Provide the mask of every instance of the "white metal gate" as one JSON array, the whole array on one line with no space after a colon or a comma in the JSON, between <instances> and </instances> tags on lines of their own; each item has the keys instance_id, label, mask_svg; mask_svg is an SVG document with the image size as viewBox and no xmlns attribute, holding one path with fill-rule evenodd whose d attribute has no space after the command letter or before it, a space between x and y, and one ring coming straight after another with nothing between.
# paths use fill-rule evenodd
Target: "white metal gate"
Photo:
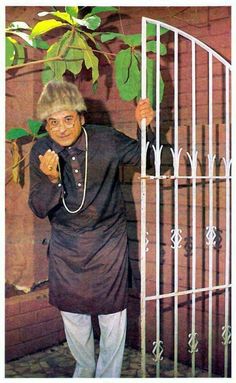
<instances>
[{"instance_id":1,"label":"white metal gate","mask_svg":"<svg viewBox=\"0 0 236 383\"><path fill-rule=\"evenodd\" d=\"M142 156L141 179L141 356L142 377L146 377L146 335L148 326L147 315L147 305L151 300L155 305L155 337L152 344L157 377L161 376L162 361L165 356L165 345L161 337L162 327L166 325L161 320L161 305L165 299L173 298L173 346L174 376L178 377L179 347L179 333L182 323L179 323L179 299L183 296L190 297L191 301L191 329L185 341L189 354L192 372L192 376L196 376L196 355L199 346L203 341L207 343L207 354L208 376L212 377L213 343L212 335L213 331L213 294L217 291L224 292L224 319L222 324L221 343L224 354L224 377L229 376L229 358L231 338L230 313L230 256L231 242L230 237L231 219L230 212L231 206L230 201L231 179L230 116L231 66L226 60L199 40L182 31L167 24L147 18L142 18L142 98L146 98L147 92L146 70L147 66L146 38L147 24L156 24L156 145L153 149L155 156L155 175L148 175L146 171L146 157L147 149L145 121L142 121ZM173 35L173 69L173 96L174 100L173 123L173 147L171 151L173 171L171 175L161 174L162 151L163 147L160 141L160 134L162 127L160 120L159 88L160 74L160 27L167 28ZM191 120L190 129L191 137L190 150L185 152L191 170L190 174L181 175L179 171L180 158L185 153L179 145L179 87L180 81L178 77L179 43L180 37L189 42L191 49ZM173 290L167 293L161 292L161 277L160 273L161 257L160 210L160 183L166 180L173 180L173 226L169 234L169 241L166 245L173 254ZM208 82L207 86L208 90L208 117L205 123L208 137L207 143L208 149L205 173L199 174L198 167L198 151L196 138L197 120L196 95L196 70L197 66L196 57L196 47L207 53ZM180 194L179 183L182 179L188 182L188 186L191 191L191 203L189 207L191 216L191 278L190 288L184 290L179 288L179 253L183 240L179 214L179 198ZM213 122L213 107L214 103L213 90L214 83L213 66L216 61L221 63L223 69L224 83L224 118L225 142L220 144L225 145L224 155L220 157L223 169L222 174L216 171L216 155L213 150L213 138L215 126ZM196 211L197 185L204 181L208 196L208 220L205 227L205 239L207 247L207 259L208 265L207 276L208 282L207 286L196 287L196 265L197 257L201 257L197 251L198 232ZM224 252L224 283L214 284L213 277L214 247L216 243L217 231L217 226L214 220L214 204L215 182L223 182L225 186L225 206L223 210L225 225L225 233L222 245ZM156 279L155 294L149 295L146 290L147 278L146 267L149 254L149 226L147 222L147 182L155 182L155 273ZM207 325L208 333L204 339L197 333L198 323L196 319L196 298L198 293L208 293L208 303L207 307L208 315Z\"/></svg>"}]
</instances>

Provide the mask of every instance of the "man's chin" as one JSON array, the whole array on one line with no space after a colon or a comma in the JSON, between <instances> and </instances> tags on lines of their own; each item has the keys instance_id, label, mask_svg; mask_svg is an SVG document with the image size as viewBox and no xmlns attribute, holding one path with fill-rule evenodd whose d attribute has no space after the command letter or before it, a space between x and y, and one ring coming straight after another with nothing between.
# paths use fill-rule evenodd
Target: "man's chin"
<instances>
[{"instance_id":1,"label":"man's chin","mask_svg":"<svg viewBox=\"0 0 236 383\"><path fill-rule=\"evenodd\" d=\"M54 140L56 139L53 140L55 141L60 145L65 147L69 146L73 144L74 140L71 139L73 138L65 138L67 137L63 138Z\"/></svg>"}]
</instances>

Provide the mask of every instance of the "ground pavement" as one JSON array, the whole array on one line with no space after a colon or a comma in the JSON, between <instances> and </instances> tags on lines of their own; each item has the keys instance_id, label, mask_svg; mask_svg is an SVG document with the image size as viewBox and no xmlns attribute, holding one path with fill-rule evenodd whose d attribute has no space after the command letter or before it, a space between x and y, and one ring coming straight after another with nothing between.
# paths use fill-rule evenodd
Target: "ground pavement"
<instances>
[{"instance_id":1,"label":"ground pavement","mask_svg":"<svg viewBox=\"0 0 236 383\"><path fill-rule=\"evenodd\" d=\"M66 378L72 377L75 363L73 358L71 355L66 342L65 342L58 346L54 346L45 350L29 355L23 357L17 360L6 363L6 369L5 378L51 378L55 377ZM121 377L126 378L130 378L141 377L141 362L140 352L127 346L125 350ZM174 377L173 362L165 358L161 362L161 377ZM155 377L155 363L152 355L147 355L146 361L147 369L147 377ZM178 365L179 377L191 377L191 367L180 364ZM207 372L202 370L196 369L196 377L207 377ZM98 343L96 340L96 356L98 356Z\"/></svg>"}]
</instances>

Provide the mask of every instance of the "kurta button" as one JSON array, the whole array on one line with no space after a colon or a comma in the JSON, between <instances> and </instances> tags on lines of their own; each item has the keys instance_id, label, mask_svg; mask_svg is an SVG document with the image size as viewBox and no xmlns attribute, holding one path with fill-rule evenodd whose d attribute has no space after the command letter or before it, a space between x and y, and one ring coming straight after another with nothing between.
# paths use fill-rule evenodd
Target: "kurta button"
<instances>
[{"instance_id":1,"label":"kurta button","mask_svg":"<svg viewBox=\"0 0 236 383\"><path fill-rule=\"evenodd\" d=\"M79 170L77 169L73 170L76 172L74 173L78 173Z\"/></svg>"},{"instance_id":2,"label":"kurta button","mask_svg":"<svg viewBox=\"0 0 236 383\"><path fill-rule=\"evenodd\" d=\"M81 183L78 183L78 187L81 187Z\"/></svg>"},{"instance_id":3,"label":"kurta button","mask_svg":"<svg viewBox=\"0 0 236 383\"><path fill-rule=\"evenodd\" d=\"M62 186L60 182L58 185L58 187L61 187Z\"/></svg>"},{"instance_id":4,"label":"kurta button","mask_svg":"<svg viewBox=\"0 0 236 383\"><path fill-rule=\"evenodd\" d=\"M73 155L72 160L75 160L75 157Z\"/></svg>"}]
</instances>

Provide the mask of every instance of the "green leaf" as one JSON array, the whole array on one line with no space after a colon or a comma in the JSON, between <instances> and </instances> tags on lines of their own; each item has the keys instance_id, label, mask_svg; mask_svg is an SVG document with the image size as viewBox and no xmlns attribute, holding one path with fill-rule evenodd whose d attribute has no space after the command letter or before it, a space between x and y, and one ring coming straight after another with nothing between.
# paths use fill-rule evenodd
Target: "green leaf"
<instances>
[{"instance_id":1,"label":"green leaf","mask_svg":"<svg viewBox=\"0 0 236 383\"><path fill-rule=\"evenodd\" d=\"M162 102L164 95L164 91L165 85L161 75L161 72L160 74L160 103Z\"/></svg>"},{"instance_id":2,"label":"green leaf","mask_svg":"<svg viewBox=\"0 0 236 383\"><path fill-rule=\"evenodd\" d=\"M88 29L92 30L96 30L100 25L101 23L101 19L100 17L95 15L87 14L84 18L85 22L86 20L86 25L85 25Z\"/></svg>"},{"instance_id":3,"label":"green leaf","mask_svg":"<svg viewBox=\"0 0 236 383\"><path fill-rule=\"evenodd\" d=\"M132 56L131 49L129 48L125 50L121 50L116 56L115 63L115 68L116 80L118 84L122 85L126 83L128 79L129 75L129 69L131 65L132 60Z\"/></svg>"},{"instance_id":4,"label":"green leaf","mask_svg":"<svg viewBox=\"0 0 236 383\"><path fill-rule=\"evenodd\" d=\"M17 42L16 40L12 39L13 44L14 42L15 50L15 60L16 64L23 64L25 60L25 54L24 47Z\"/></svg>"},{"instance_id":5,"label":"green leaf","mask_svg":"<svg viewBox=\"0 0 236 383\"><path fill-rule=\"evenodd\" d=\"M50 20L46 20L38 22L34 27L32 31L30 36L31 38L35 38L35 37L45 33L51 30L68 24L64 23L61 23L63 22L52 19L48 19Z\"/></svg>"},{"instance_id":6,"label":"green leaf","mask_svg":"<svg viewBox=\"0 0 236 383\"><path fill-rule=\"evenodd\" d=\"M148 58L147 59L147 97L149 98L152 105L153 109L155 109L156 101L156 91L155 87L156 83L156 65L155 61ZM164 83L160 72L160 102L162 101L164 92Z\"/></svg>"},{"instance_id":7,"label":"green leaf","mask_svg":"<svg viewBox=\"0 0 236 383\"><path fill-rule=\"evenodd\" d=\"M23 39L26 43L28 45L34 48L44 49L48 49L49 47L48 43L41 38L41 36L36 36L38 37L32 38L27 34L23 32L15 32L13 33Z\"/></svg>"},{"instance_id":8,"label":"green leaf","mask_svg":"<svg viewBox=\"0 0 236 383\"><path fill-rule=\"evenodd\" d=\"M27 23L20 21L16 21L14 22L13 22L10 24L8 29L14 30L17 29L26 29L30 30L31 28Z\"/></svg>"},{"instance_id":9,"label":"green leaf","mask_svg":"<svg viewBox=\"0 0 236 383\"><path fill-rule=\"evenodd\" d=\"M6 37L5 42L6 55L5 56L5 63L6 67L10 67L12 64L14 60L15 56L15 49L14 45L11 41L9 37Z\"/></svg>"},{"instance_id":10,"label":"green leaf","mask_svg":"<svg viewBox=\"0 0 236 383\"><path fill-rule=\"evenodd\" d=\"M66 12L55 11L57 12L52 12L53 15L63 20L68 22L68 23L73 25L74 24L73 19L73 17L69 16L71 15Z\"/></svg>"},{"instance_id":11,"label":"green leaf","mask_svg":"<svg viewBox=\"0 0 236 383\"><path fill-rule=\"evenodd\" d=\"M51 45L47 52L46 59L57 57L60 53L63 48L64 44L67 42L70 37L72 33L72 31L67 31L58 41ZM59 80L61 79L63 75L66 70L66 64L65 60L57 60L53 61L49 61L46 65L49 66L54 73L54 79ZM51 76L51 72L48 72L49 77ZM46 79L44 79L44 82L47 78L47 75L45 74ZM65 56L67 54L68 50L65 52Z\"/></svg>"},{"instance_id":12,"label":"green leaf","mask_svg":"<svg viewBox=\"0 0 236 383\"><path fill-rule=\"evenodd\" d=\"M118 12L118 9L114 7L110 6L111 7L93 7L91 12L89 13L93 14L91 15L103 12Z\"/></svg>"},{"instance_id":13,"label":"green leaf","mask_svg":"<svg viewBox=\"0 0 236 383\"><path fill-rule=\"evenodd\" d=\"M46 65L43 70L41 74L41 77L43 84L47 84L50 80L54 79L54 73L50 67Z\"/></svg>"},{"instance_id":14,"label":"green leaf","mask_svg":"<svg viewBox=\"0 0 236 383\"><path fill-rule=\"evenodd\" d=\"M28 124L30 131L31 131L33 135L37 135L37 134L39 131L41 127L42 123L43 122L35 120L29 119L28 118L27 123Z\"/></svg>"},{"instance_id":15,"label":"green leaf","mask_svg":"<svg viewBox=\"0 0 236 383\"><path fill-rule=\"evenodd\" d=\"M33 47L36 48L43 49L47 50L49 48L49 44L40 37L42 36L39 36L34 39L33 40Z\"/></svg>"},{"instance_id":16,"label":"green leaf","mask_svg":"<svg viewBox=\"0 0 236 383\"><path fill-rule=\"evenodd\" d=\"M84 54L84 59L86 68L88 69L92 68L92 81L94 84L97 80L99 76L98 61L98 59L94 54L91 49L91 51L86 51Z\"/></svg>"},{"instance_id":17,"label":"green leaf","mask_svg":"<svg viewBox=\"0 0 236 383\"><path fill-rule=\"evenodd\" d=\"M72 19L72 18L69 13L65 12L55 11L51 12L40 12L39 11L38 16L42 17L48 15L52 15L57 17L61 19L62 20L66 21L68 23L74 25L74 23Z\"/></svg>"},{"instance_id":18,"label":"green leaf","mask_svg":"<svg viewBox=\"0 0 236 383\"><path fill-rule=\"evenodd\" d=\"M48 132L44 132L46 133L41 133L36 135L37 138L41 138L47 136L48 136Z\"/></svg>"},{"instance_id":19,"label":"green leaf","mask_svg":"<svg viewBox=\"0 0 236 383\"><path fill-rule=\"evenodd\" d=\"M141 44L141 35L139 34L134 34L132 35L123 35L123 37L120 37L125 43L133 47L134 46L140 46Z\"/></svg>"},{"instance_id":20,"label":"green leaf","mask_svg":"<svg viewBox=\"0 0 236 383\"><path fill-rule=\"evenodd\" d=\"M101 40L103 43L114 39L116 38L120 38L121 36L125 36L124 35L120 33L110 32L106 32L102 34L101 35Z\"/></svg>"},{"instance_id":21,"label":"green leaf","mask_svg":"<svg viewBox=\"0 0 236 383\"><path fill-rule=\"evenodd\" d=\"M81 32L85 35L92 41L93 41L93 42L97 47L97 43L93 36L93 34L88 32L82 31Z\"/></svg>"},{"instance_id":22,"label":"green leaf","mask_svg":"<svg viewBox=\"0 0 236 383\"><path fill-rule=\"evenodd\" d=\"M57 60L53 61L47 62L47 65L51 68L54 73L54 78L57 80L61 80L63 75L66 70L66 65L64 60ZM61 46L60 41L51 45L47 52L47 54L46 58L52 58L58 56L60 49Z\"/></svg>"},{"instance_id":23,"label":"green leaf","mask_svg":"<svg viewBox=\"0 0 236 383\"><path fill-rule=\"evenodd\" d=\"M160 34L161 36L166 33L170 31L169 30L163 27L161 27L160 30Z\"/></svg>"},{"instance_id":24,"label":"green leaf","mask_svg":"<svg viewBox=\"0 0 236 383\"><path fill-rule=\"evenodd\" d=\"M71 48L69 49L64 57L66 64L66 68L75 75L81 72L84 56L84 52L80 49L78 49L78 39L78 34L76 33L71 44L73 46L77 47L77 48Z\"/></svg>"},{"instance_id":25,"label":"green leaf","mask_svg":"<svg viewBox=\"0 0 236 383\"><path fill-rule=\"evenodd\" d=\"M94 94L97 92L98 84L97 80L94 84L93 82L92 89Z\"/></svg>"},{"instance_id":26,"label":"green leaf","mask_svg":"<svg viewBox=\"0 0 236 383\"><path fill-rule=\"evenodd\" d=\"M71 7L73 6L67 6L66 5L65 10L69 15L73 17L77 17L78 13L78 8L77 6Z\"/></svg>"},{"instance_id":27,"label":"green leaf","mask_svg":"<svg viewBox=\"0 0 236 383\"><path fill-rule=\"evenodd\" d=\"M147 26L147 37L154 36L156 36L156 25L154 24L148 23ZM160 34L161 36L169 31L168 29L161 27L160 30Z\"/></svg>"},{"instance_id":28,"label":"green leaf","mask_svg":"<svg viewBox=\"0 0 236 383\"><path fill-rule=\"evenodd\" d=\"M87 69L92 69L92 78L94 84L97 80L99 76L98 65L98 59L94 54L91 47L87 44L86 40L78 34L77 37L77 41L76 39L79 48L84 52L84 59L85 65Z\"/></svg>"},{"instance_id":29,"label":"green leaf","mask_svg":"<svg viewBox=\"0 0 236 383\"><path fill-rule=\"evenodd\" d=\"M156 97L155 86L156 82L155 77L155 61L148 58L147 59L147 96L150 100L151 104L154 109L155 105L155 95Z\"/></svg>"},{"instance_id":30,"label":"green leaf","mask_svg":"<svg viewBox=\"0 0 236 383\"><path fill-rule=\"evenodd\" d=\"M151 41L147 42L146 48L147 52L151 52L149 51L156 53L156 41ZM165 45L161 43L160 44L160 55L162 56L167 54L167 50Z\"/></svg>"},{"instance_id":31,"label":"green leaf","mask_svg":"<svg viewBox=\"0 0 236 383\"><path fill-rule=\"evenodd\" d=\"M11 140L13 140L23 137L31 135L24 129L22 128L14 128L10 129L10 130L6 132L6 139Z\"/></svg>"},{"instance_id":32,"label":"green leaf","mask_svg":"<svg viewBox=\"0 0 236 383\"><path fill-rule=\"evenodd\" d=\"M100 26L101 22L101 18L95 15L90 16L92 15L89 13L83 18L85 19L80 19L73 17L72 17L75 23L81 26L84 26L89 29L94 30L96 29Z\"/></svg>"},{"instance_id":33,"label":"green leaf","mask_svg":"<svg viewBox=\"0 0 236 383\"><path fill-rule=\"evenodd\" d=\"M138 67L138 62L134 54L130 54L131 50L129 49L121 51L118 54L115 61L116 78L116 82L119 92L121 98L127 101L134 99L140 92L140 86L141 78L140 71ZM123 70L127 73L125 76L121 74ZM128 70L128 76L126 81L124 81L127 75Z\"/></svg>"}]
</instances>

